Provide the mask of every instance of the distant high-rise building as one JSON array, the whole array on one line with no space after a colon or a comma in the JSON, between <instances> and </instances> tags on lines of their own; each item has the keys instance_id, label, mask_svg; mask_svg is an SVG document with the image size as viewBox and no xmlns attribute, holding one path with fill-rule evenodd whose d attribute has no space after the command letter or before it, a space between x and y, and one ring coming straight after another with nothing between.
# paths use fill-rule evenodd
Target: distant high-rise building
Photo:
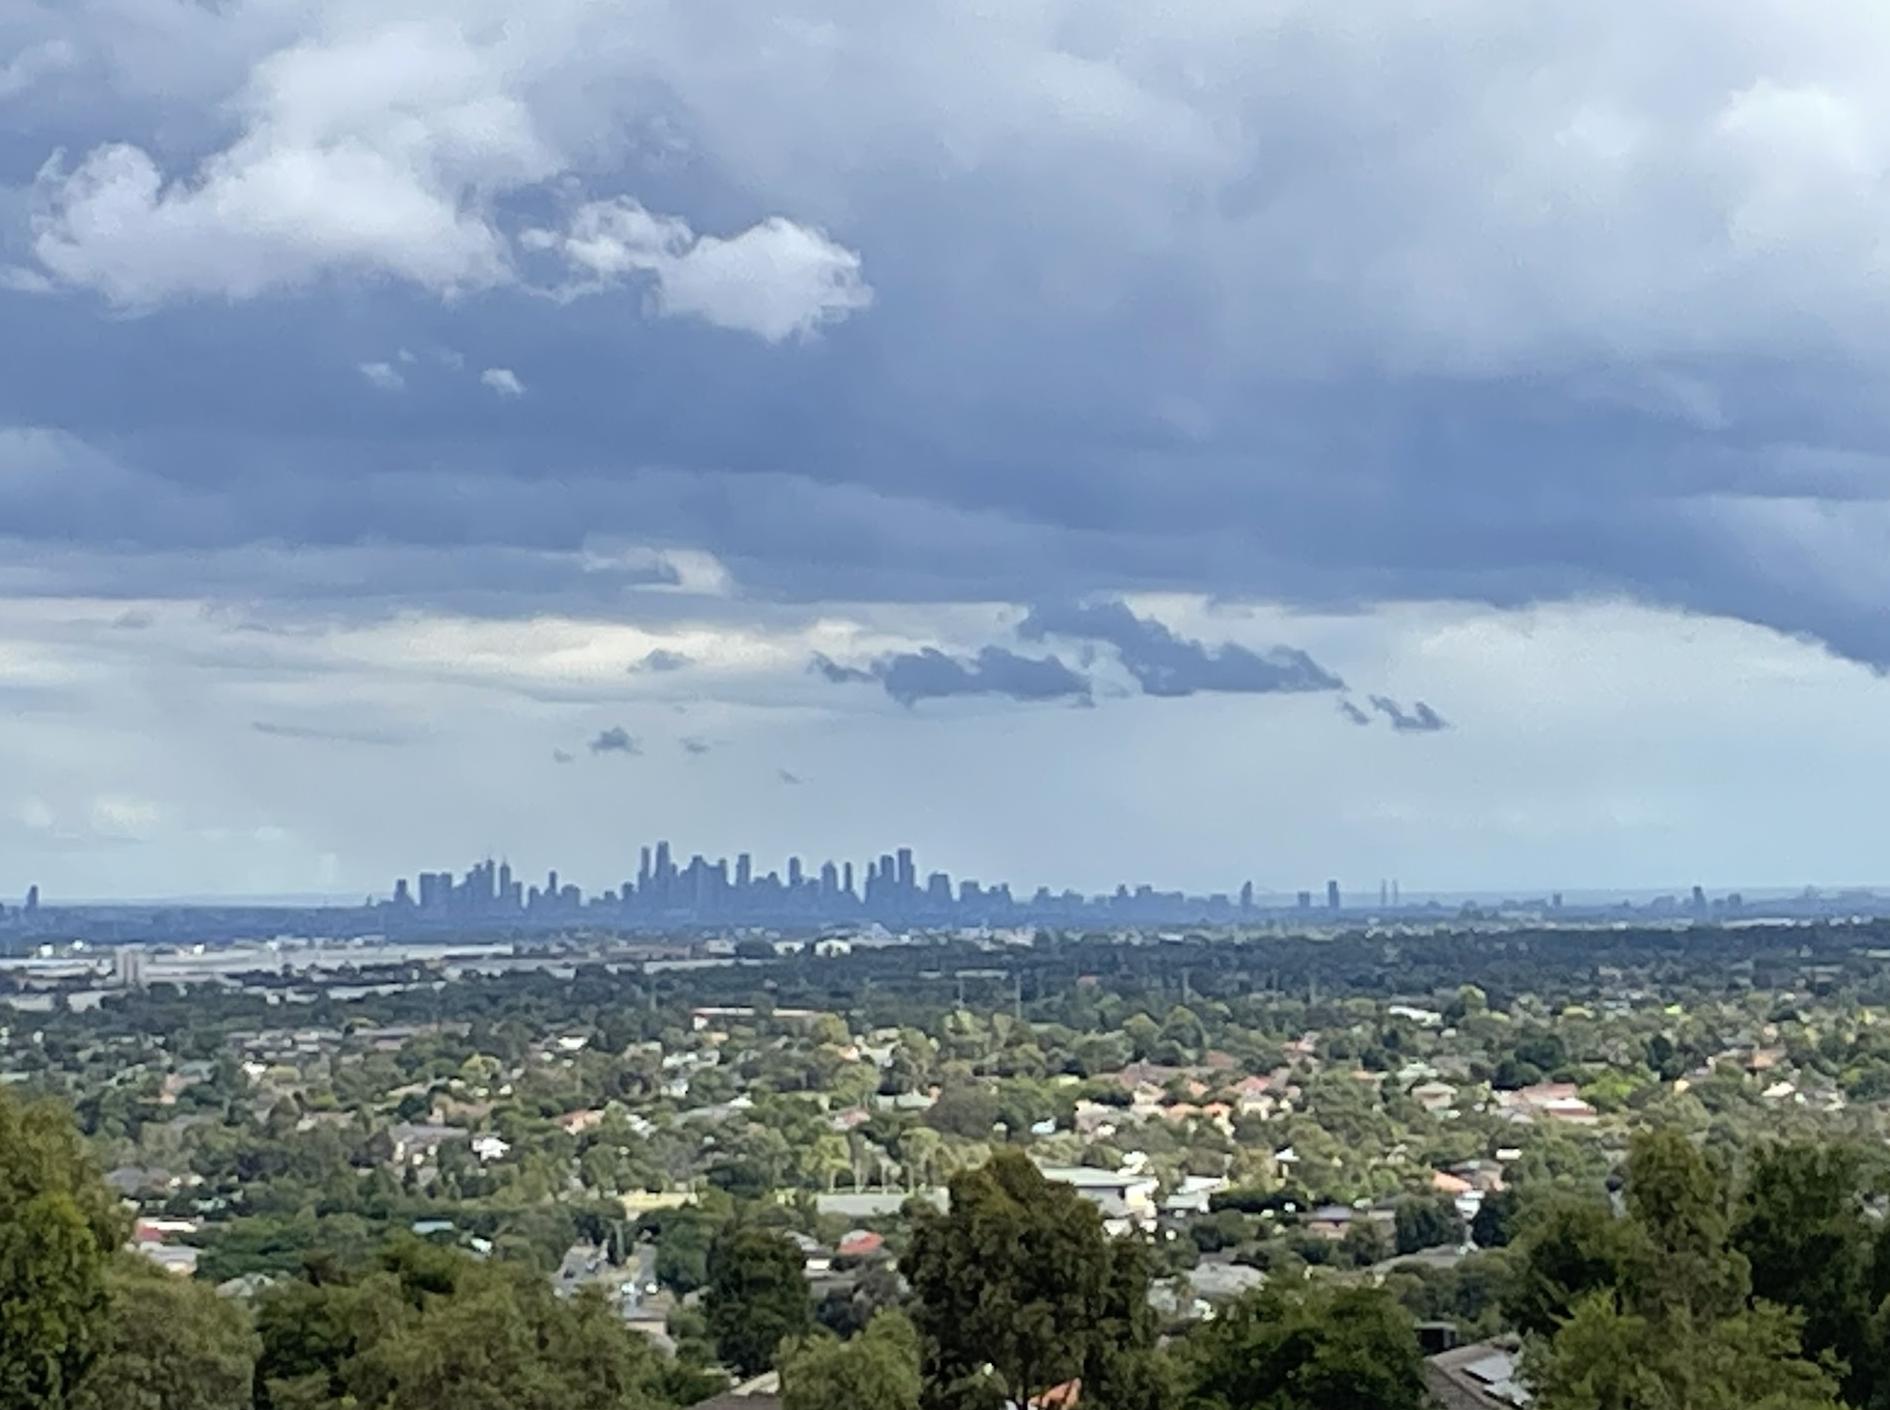
<instances>
[{"instance_id":1,"label":"distant high-rise building","mask_svg":"<svg viewBox=\"0 0 1890 1410\"><path fill-rule=\"evenodd\" d=\"M909 895L917 890L917 877L912 848L899 848L897 854L897 885L900 892Z\"/></svg>"},{"instance_id":2,"label":"distant high-rise building","mask_svg":"<svg viewBox=\"0 0 1890 1410\"><path fill-rule=\"evenodd\" d=\"M789 856L787 867L788 885L792 888L800 888L804 881L803 863L799 856Z\"/></svg>"},{"instance_id":3,"label":"distant high-rise building","mask_svg":"<svg viewBox=\"0 0 1890 1410\"><path fill-rule=\"evenodd\" d=\"M410 909L414 903L409 889L408 881L404 878L400 878L396 882L393 898L393 904L400 909Z\"/></svg>"},{"instance_id":4,"label":"distant high-rise building","mask_svg":"<svg viewBox=\"0 0 1890 1410\"><path fill-rule=\"evenodd\" d=\"M503 905L508 901L513 887L513 875L509 862L500 862L497 873L497 899Z\"/></svg>"},{"instance_id":5,"label":"distant high-rise building","mask_svg":"<svg viewBox=\"0 0 1890 1410\"><path fill-rule=\"evenodd\" d=\"M122 945L114 952L114 977L119 988L129 990L142 989L144 982L143 952L134 945Z\"/></svg>"},{"instance_id":6,"label":"distant high-rise building","mask_svg":"<svg viewBox=\"0 0 1890 1410\"><path fill-rule=\"evenodd\" d=\"M823 864L820 871L819 890L823 898L831 899L837 895L839 890L839 871L835 863L830 860Z\"/></svg>"},{"instance_id":7,"label":"distant high-rise building","mask_svg":"<svg viewBox=\"0 0 1890 1410\"><path fill-rule=\"evenodd\" d=\"M1691 908L1697 912L1705 912L1708 908L1707 899L1702 887L1695 884L1691 889Z\"/></svg>"},{"instance_id":8,"label":"distant high-rise building","mask_svg":"<svg viewBox=\"0 0 1890 1410\"><path fill-rule=\"evenodd\" d=\"M24 912L29 915L36 913L40 906L40 889L37 883L29 886L24 899Z\"/></svg>"},{"instance_id":9,"label":"distant high-rise building","mask_svg":"<svg viewBox=\"0 0 1890 1410\"><path fill-rule=\"evenodd\" d=\"M1296 897L1297 908L1302 911L1309 911L1312 906L1312 892L1308 890L1300 890Z\"/></svg>"},{"instance_id":10,"label":"distant high-rise building","mask_svg":"<svg viewBox=\"0 0 1890 1410\"><path fill-rule=\"evenodd\" d=\"M744 852L737 856L735 868L735 885L738 890L746 891L752 883L753 875L751 854Z\"/></svg>"},{"instance_id":11,"label":"distant high-rise building","mask_svg":"<svg viewBox=\"0 0 1890 1410\"><path fill-rule=\"evenodd\" d=\"M637 880L637 888L640 893L648 893L650 889L653 875L652 862L652 850L646 845L641 848L639 869Z\"/></svg>"},{"instance_id":12,"label":"distant high-rise building","mask_svg":"<svg viewBox=\"0 0 1890 1410\"><path fill-rule=\"evenodd\" d=\"M854 865L850 860L842 865L842 888L843 894L850 895L854 894Z\"/></svg>"},{"instance_id":13,"label":"distant high-rise building","mask_svg":"<svg viewBox=\"0 0 1890 1410\"><path fill-rule=\"evenodd\" d=\"M1254 884L1250 879L1242 885L1239 898L1240 909L1244 912L1251 912L1254 908L1254 899L1255 891Z\"/></svg>"},{"instance_id":14,"label":"distant high-rise building","mask_svg":"<svg viewBox=\"0 0 1890 1410\"><path fill-rule=\"evenodd\" d=\"M1381 879L1379 890L1379 906L1381 910L1387 908L1389 904L1389 883L1387 879Z\"/></svg>"},{"instance_id":15,"label":"distant high-rise building","mask_svg":"<svg viewBox=\"0 0 1890 1410\"><path fill-rule=\"evenodd\" d=\"M1554 891L1551 896L1551 909L1559 911L1563 908L1563 893L1560 891Z\"/></svg>"},{"instance_id":16,"label":"distant high-rise building","mask_svg":"<svg viewBox=\"0 0 1890 1410\"><path fill-rule=\"evenodd\" d=\"M1326 900L1327 908L1335 911L1340 909L1342 899L1338 880L1328 880L1326 887Z\"/></svg>"}]
</instances>

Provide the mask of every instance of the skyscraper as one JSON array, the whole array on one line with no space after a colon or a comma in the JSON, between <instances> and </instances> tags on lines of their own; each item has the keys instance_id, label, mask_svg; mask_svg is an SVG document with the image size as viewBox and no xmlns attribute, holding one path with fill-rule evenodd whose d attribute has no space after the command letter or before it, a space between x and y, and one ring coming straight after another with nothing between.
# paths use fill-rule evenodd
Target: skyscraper
<instances>
[{"instance_id":1,"label":"skyscraper","mask_svg":"<svg viewBox=\"0 0 1890 1410\"><path fill-rule=\"evenodd\" d=\"M1341 895L1338 880L1328 880L1326 887L1326 899L1327 909L1335 911L1341 909Z\"/></svg>"},{"instance_id":2,"label":"skyscraper","mask_svg":"<svg viewBox=\"0 0 1890 1410\"><path fill-rule=\"evenodd\" d=\"M1249 880L1241 886L1239 902L1240 908L1243 912L1251 912L1254 908L1254 896L1255 890L1253 881Z\"/></svg>"},{"instance_id":3,"label":"skyscraper","mask_svg":"<svg viewBox=\"0 0 1890 1410\"><path fill-rule=\"evenodd\" d=\"M909 896L917 890L917 880L913 852L911 848L899 848L897 854L897 884L900 892Z\"/></svg>"},{"instance_id":4,"label":"skyscraper","mask_svg":"<svg viewBox=\"0 0 1890 1410\"><path fill-rule=\"evenodd\" d=\"M752 855L744 851L737 856L735 868L735 887L739 890L747 890L752 882Z\"/></svg>"},{"instance_id":5,"label":"skyscraper","mask_svg":"<svg viewBox=\"0 0 1890 1410\"><path fill-rule=\"evenodd\" d=\"M787 867L788 886L799 889L804 883L804 874L802 861L799 856L789 856Z\"/></svg>"},{"instance_id":6,"label":"skyscraper","mask_svg":"<svg viewBox=\"0 0 1890 1410\"><path fill-rule=\"evenodd\" d=\"M850 895L854 894L854 864L850 861L843 863L842 874L842 889L845 894Z\"/></svg>"}]
</instances>

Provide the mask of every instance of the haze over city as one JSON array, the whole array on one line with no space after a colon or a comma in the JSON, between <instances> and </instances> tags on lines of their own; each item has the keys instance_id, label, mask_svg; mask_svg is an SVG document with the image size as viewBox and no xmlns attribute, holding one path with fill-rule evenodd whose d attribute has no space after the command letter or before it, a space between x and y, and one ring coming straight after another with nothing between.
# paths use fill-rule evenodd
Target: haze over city
<instances>
[{"instance_id":1,"label":"haze over city","mask_svg":"<svg viewBox=\"0 0 1890 1410\"><path fill-rule=\"evenodd\" d=\"M1447 12L1039 3L993 11L666 4L75 0L0 14L0 893L99 897L382 893L395 871L500 852L551 859L593 888L620 878L628 838L668 832L716 852L870 858L893 836L964 874L1105 891L1126 878L1198 892L1411 878L1439 891L1841 885L1886 877L1876 801L1890 788L1883 231L1890 146L1873 65L1890 25L1878 7L1752 4L1543 17L1480 1Z\"/></svg>"}]
</instances>

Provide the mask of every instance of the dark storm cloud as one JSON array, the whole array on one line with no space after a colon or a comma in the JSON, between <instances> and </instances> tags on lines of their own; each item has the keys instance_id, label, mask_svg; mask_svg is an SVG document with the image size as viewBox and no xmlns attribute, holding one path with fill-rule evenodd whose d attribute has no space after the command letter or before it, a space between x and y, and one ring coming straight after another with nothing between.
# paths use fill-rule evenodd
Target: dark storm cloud
<instances>
[{"instance_id":1,"label":"dark storm cloud","mask_svg":"<svg viewBox=\"0 0 1890 1410\"><path fill-rule=\"evenodd\" d=\"M590 742L588 748L594 754L618 753L628 755L637 755L642 752L640 743L621 726L613 726L600 731Z\"/></svg>"},{"instance_id":2,"label":"dark storm cloud","mask_svg":"<svg viewBox=\"0 0 1890 1410\"><path fill-rule=\"evenodd\" d=\"M954 657L934 648L892 655L875 662L872 673L894 700L909 707L922 700L973 695L997 695L1020 701L1073 700L1086 703L1091 699L1090 682L1055 657L1037 658L1022 656L1000 647L986 646L971 658Z\"/></svg>"},{"instance_id":3,"label":"dark storm cloud","mask_svg":"<svg viewBox=\"0 0 1890 1410\"><path fill-rule=\"evenodd\" d=\"M682 670L693 664L693 658L684 653L659 648L651 651L629 668L633 672L645 672L668 673Z\"/></svg>"},{"instance_id":4,"label":"dark storm cloud","mask_svg":"<svg viewBox=\"0 0 1890 1410\"><path fill-rule=\"evenodd\" d=\"M1342 689L1344 682L1297 648L1275 646L1260 654L1232 642L1213 647L1181 637L1155 619L1137 617L1124 603L1109 601L1087 604L1035 606L1017 630L1026 640L1040 640L1049 635L1105 643L1115 649L1125 668L1147 695L1176 698L1202 692L1255 693L1297 692Z\"/></svg>"},{"instance_id":5,"label":"dark storm cloud","mask_svg":"<svg viewBox=\"0 0 1890 1410\"><path fill-rule=\"evenodd\" d=\"M250 725L256 733L287 740L378 746L397 746L413 742L411 735L396 731L373 729L359 729L257 720Z\"/></svg>"},{"instance_id":6,"label":"dark storm cloud","mask_svg":"<svg viewBox=\"0 0 1890 1410\"><path fill-rule=\"evenodd\" d=\"M1358 22L1310 10L1288 43L1259 11L1053 2L1038 24L917 9L871 20L809 0L704 26L680 3L631 46L597 8L545 0L543 24L465 26L442 0L392 38L346 13L303 28L294 10L126 3L26 7L0 50L76 54L71 70L34 72L7 109L0 233L0 414L0 435L0 566L35 589L438 607L489 615L615 611L635 576L582 559L599 531L714 551L757 598L1054 602L1096 593L1158 588L1332 606L1442 597L1506 605L1607 594L1754 620L1890 666L1890 624L1875 566L1890 556L1890 417L1880 403L1887 297L1867 233L1885 225L1890 152L1864 141L1854 179L1831 174L1829 130L1874 133L1873 6L1838 3L1812 28L1774 6L1720 13L1592 9L1524 28L1495 0L1472 0L1441 19L1381 10ZM560 301L481 291L572 247L572 230L528 250L488 205L549 222L567 193L594 206L632 196L726 237L775 210L859 254L874 297L809 337L753 336L768 309L650 312L679 280ZM388 165L398 212L441 213L438 227L304 230L274 212L192 197L218 154L294 161L330 95ZM144 149L155 181L114 183L127 219L86 224L58 167L23 189L56 148L74 172L109 140ZM1310 662L1173 659L1143 661L1154 690L1321 688ZM357 366L440 345L516 370L530 397L497 399L472 376L411 376L401 396L376 395ZM446 71L530 130L462 144L456 116L400 76ZM351 43L440 45L362 87ZM357 551L377 572L316 572L270 544ZM321 109L291 124L265 106L283 91ZM271 55L322 81L271 88ZM1093 103L1041 78L1079 65ZM737 73L702 59L709 50L761 55ZM143 290L142 318L108 311ZM125 15L145 40L126 64ZM859 62L826 68L836 38ZM602 158L594 131L624 131Z\"/></svg>"},{"instance_id":7,"label":"dark storm cloud","mask_svg":"<svg viewBox=\"0 0 1890 1410\"><path fill-rule=\"evenodd\" d=\"M1408 712L1393 699L1380 695L1370 696L1371 707L1386 717L1395 731L1415 733L1436 732L1450 729L1449 723L1430 706L1421 700L1414 701Z\"/></svg>"},{"instance_id":8,"label":"dark storm cloud","mask_svg":"<svg viewBox=\"0 0 1890 1410\"><path fill-rule=\"evenodd\" d=\"M1371 722L1370 715L1349 699L1341 699L1338 703L1338 711L1347 721L1356 726L1368 726Z\"/></svg>"}]
</instances>

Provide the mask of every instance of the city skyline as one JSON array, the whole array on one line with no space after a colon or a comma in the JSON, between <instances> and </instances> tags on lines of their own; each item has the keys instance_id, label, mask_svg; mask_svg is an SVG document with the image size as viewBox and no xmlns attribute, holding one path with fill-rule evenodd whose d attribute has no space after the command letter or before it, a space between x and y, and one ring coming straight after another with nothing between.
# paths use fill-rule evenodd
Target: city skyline
<instances>
[{"instance_id":1,"label":"city skyline","mask_svg":"<svg viewBox=\"0 0 1890 1410\"><path fill-rule=\"evenodd\" d=\"M984 880L923 868L915 849L898 846L856 863L789 853L774 867L747 851L719 857L693 852L687 860L665 839L638 848L635 875L589 890L552 866L538 882L504 856L488 856L462 871L422 869L363 899L341 896L145 898L136 902L57 897L43 903L38 885L28 887L23 903L0 903L0 920L16 923L93 907L190 911L247 907L373 917L399 928L553 928L570 925L657 929L669 926L872 923L931 926L1025 923L1127 925L1179 922L1350 922L1375 916L1443 918L1482 910L1535 913L1574 920L1630 913L1693 919L1801 915L1883 914L1890 909L1890 890L1869 885L1709 888L1699 884L1642 892L1586 888L1510 888L1481 893L1408 890L1399 877L1349 889L1340 877L1291 891L1263 887L1250 880L1198 892L1130 879L1100 891Z\"/></svg>"}]
</instances>

